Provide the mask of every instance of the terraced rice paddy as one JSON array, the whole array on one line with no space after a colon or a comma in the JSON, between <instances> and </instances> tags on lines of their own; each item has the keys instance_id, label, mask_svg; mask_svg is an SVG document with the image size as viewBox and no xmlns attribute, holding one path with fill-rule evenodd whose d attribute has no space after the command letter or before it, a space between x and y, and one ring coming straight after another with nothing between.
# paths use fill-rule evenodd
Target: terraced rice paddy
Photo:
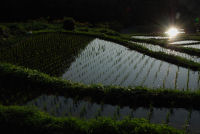
<instances>
[{"instance_id":1,"label":"terraced rice paddy","mask_svg":"<svg viewBox=\"0 0 200 134\"><path fill-rule=\"evenodd\" d=\"M186 90L194 90L199 89L200 85L200 75L198 71L193 71L189 69L181 67L162 61L150 57L124 47L118 44L111 42L98 39L95 39L78 55L76 59L66 71L62 76L65 79L71 80L77 82L81 82L87 84L92 84L101 83L104 85L116 85L128 87L129 86L143 86L151 88L164 88Z\"/></svg>"},{"instance_id":2,"label":"terraced rice paddy","mask_svg":"<svg viewBox=\"0 0 200 134\"><path fill-rule=\"evenodd\" d=\"M86 101L76 101L72 99L69 98L67 99L63 97L49 96L43 95L27 103L26 105L39 107L38 108L41 110L49 113L55 116L61 117L66 116L71 116L85 118L87 119L99 117L100 116L109 117L120 120L126 117L137 118L144 118L148 119L152 123L158 123L160 124L165 123L176 128L181 129L185 129L185 127L188 131L197 133L200 132L199 124L200 116L200 111L196 110L188 110L180 108L156 108L151 106L148 108L139 107L137 108L123 107L115 106L107 104L99 104L93 103Z\"/></svg>"},{"instance_id":3,"label":"terraced rice paddy","mask_svg":"<svg viewBox=\"0 0 200 134\"><path fill-rule=\"evenodd\" d=\"M199 43L200 41L190 40L186 40L182 41L178 41L170 43L170 44L175 45L181 45L194 44Z\"/></svg>"},{"instance_id":4,"label":"terraced rice paddy","mask_svg":"<svg viewBox=\"0 0 200 134\"><path fill-rule=\"evenodd\" d=\"M95 84L100 83L104 85L113 85L130 87L142 86L155 89L160 88L187 90L197 90L200 86L200 75L198 71L193 71L189 69L177 66L148 56L122 46L116 43L99 39L93 39L89 37L65 34L48 33L50 34L37 35L20 42L6 51L1 51L0 56L0 61L21 65L32 69L36 69L54 76L58 76L74 82L79 82L87 84ZM196 62L200 62L200 58L162 48L163 47L142 43L137 43L154 51L162 51L171 54L178 55Z\"/></svg>"},{"instance_id":5,"label":"terraced rice paddy","mask_svg":"<svg viewBox=\"0 0 200 134\"><path fill-rule=\"evenodd\" d=\"M163 52L170 55L179 56L186 59L199 63L200 63L200 57L196 56L194 56L184 53L169 49L165 48L164 48L158 45L148 44L150 43L145 43L135 42L131 41L132 43L143 46L144 47L155 52Z\"/></svg>"},{"instance_id":6,"label":"terraced rice paddy","mask_svg":"<svg viewBox=\"0 0 200 134\"><path fill-rule=\"evenodd\" d=\"M139 39L159 39L157 40L164 39L169 39L169 37L157 36L132 36L132 38Z\"/></svg>"},{"instance_id":7,"label":"terraced rice paddy","mask_svg":"<svg viewBox=\"0 0 200 134\"><path fill-rule=\"evenodd\" d=\"M184 45L183 47L191 48L200 49L200 44L195 44L197 45Z\"/></svg>"},{"instance_id":8,"label":"terraced rice paddy","mask_svg":"<svg viewBox=\"0 0 200 134\"><path fill-rule=\"evenodd\" d=\"M191 70L187 68L182 67L163 61L156 59L125 47L116 43L86 36L63 34L49 33L31 37L24 41L22 41L8 49L0 52L0 61L19 65L38 70L45 73L75 82L79 82L87 84L93 84L114 85L128 87L142 86L154 89L163 88L167 89L190 90L197 91L200 87L200 72ZM132 118L145 118L154 123L164 123L182 129L187 129L189 132L200 133L199 125L200 115L200 110L190 110L179 108L158 108L151 106L147 108L140 107L136 108L115 106L107 104L98 104L87 101L83 101L73 100L69 98L43 95L35 99L22 105L36 106L41 110L56 116L74 116L88 119L101 116L105 116L120 120L128 116ZM144 43L133 42L155 52L164 52L168 54L181 56L182 57L200 63L200 58L198 57L174 51L155 45Z\"/></svg>"},{"instance_id":9,"label":"terraced rice paddy","mask_svg":"<svg viewBox=\"0 0 200 134\"><path fill-rule=\"evenodd\" d=\"M63 72L70 64L74 59L77 54L90 42L93 38L85 36L72 35L57 33L46 33L48 34L34 35L29 37L25 40L20 41L19 43L6 50L0 50L0 61L2 62L6 62L38 70L45 73L55 76L60 76Z\"/></svg>"}]
</instances>

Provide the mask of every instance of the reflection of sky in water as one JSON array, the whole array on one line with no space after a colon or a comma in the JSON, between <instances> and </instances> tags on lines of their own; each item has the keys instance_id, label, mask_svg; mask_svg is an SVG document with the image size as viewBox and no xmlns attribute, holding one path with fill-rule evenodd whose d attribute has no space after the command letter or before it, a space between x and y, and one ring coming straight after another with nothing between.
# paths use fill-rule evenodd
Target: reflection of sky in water
<instances>
[{"instance_id":1,"label":"reflection of sky in water","mask_svg":"<svg viewBox=\"0 0 200 134\"><path fill-rule=\"evenodd\" d=\"M92 84L101 83L104 85L110 85L131 86L135 87L136 86L143 86L155 88L169 88L173 89L175 88L183 90L191 89L194 90L199 88L200 86L199 76L199 72L195 72L191 70L161 61L131 50L115 43L98 39L95 39L78 55L76 59L66 71L62 77L65 79L71 80L75 82L81 82L87 84Z\"/></svg>"},{"instance_id":2,"label":"reflection of sky in water","mask_svg":"<svg viewBox=\"0 0 200 134\"><path fill-rule=\"evenodd\" d=\"M75 117L80 117L88 119L90 118L94 118L100 116L122 119L128 116L132 117L133 118L143 118L150 119L151 124L152 123L159 123L159 124L168 122L167 121L167 116L169 116L169 125L181 129L183 129L186 124L187 119L189 122L189 130L196 133L196 132L200 132L199 124L200 120L200 111L194 110L191 111L189 110L179 108L175 109L159 108L142 108L142 107L135 109L133 109L129 107L122 107L114 106L106 104L99 104L93 103L86 101L74 101L71 99L67 99L63 97L49 96L44 95L28 103L27 105L32 105L37 107L41 110L49 113L56 116L67 116L71 115ZM190 115L191 113L191 119L190 117L189 119ZM150 111L152 111L151 113L150 115Z\"/></svg>"},{"instance_id":3,"label":"reflection of sky in water","mask_svg":"<svg viewBox=\"0 0 200 134\"><path fill-rule=\"evenodd\" d=\"M192 48L200 49L200 44L195 44L197 45L186 45L183 47Z\"/></svg>"},{"instance_id":4,"label":"reflection of sky in water","mask_svg":"<svg viewBox=\"0 0 200 134\"><path fill-rule=\"evenodd\" d=\"M139 39L159 39L157 40L162 39L169 39L169 37L155 36L132 36L132 38Z\"/></svg>"},{"instance_id":5,"label":"reflection of sky in water","mask_svg":"<svg viewBox=\"0 0 200 134\"><path fill-rule=\"evenodd\" d=\"M183 45L192 44L199 43L200 41L188 40L184 40L186 41L178 41L170 43L170 44L175 45Z\"/></svg>"},{"instance_id":6,"label":"reflection of sky in water","mask_svg":"<svg viewBox=\"0 0 200 134\"><path fill-rule=\"evenodd\" d=\"M183 53L173 50L161 47L162 46L150 44L149 43L145 43L135 42L131 41L131 43L132 43L143 46L143 47L148 48L148 49L153 51L156 52L163 52L170 55L179 56L192 61L200 63L200 57L196 56L188 55L190 54Z\"/></svg>"}]
</instances>

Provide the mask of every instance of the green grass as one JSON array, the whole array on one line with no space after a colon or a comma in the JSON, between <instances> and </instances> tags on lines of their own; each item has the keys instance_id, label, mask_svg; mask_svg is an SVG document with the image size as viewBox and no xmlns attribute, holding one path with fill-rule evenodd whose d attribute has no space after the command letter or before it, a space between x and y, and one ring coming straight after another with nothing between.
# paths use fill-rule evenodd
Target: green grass
<instances>
[{"instance_id":1,"label":"green grass","mask_svg":"<svg viewBox=\"0 0 200 134\"><path fill-rule=\"evenodd\" d=\"M154 90L140 87L132 88L128 88L112 86L92 85L86 85L63 80L55 77L51 77L48 75L37 71L8 64L0 64L0 86L1 84L0 92L1 92L0 96L0 100L1 104L9 105L7 104L25 103L43 94L56 95L75 98L78 97L79 99L88 98L95 102L100 103L117 105L134 107L139 106L147 106L152 105L158 107L172 107L193 108L198 109L200 105L200 92L198 91L193 92L191 91L169 90L163 89Z\"/></svg>"},{"instance_id":2,"label":"green grass","mask_svg":"<svg viewBox=\"0 0 200 134\"><path fill-rule=\"evenodd\" d=\"M119 121L114 120L109 118L101 118L86 120L71 117L61 118L57 118L41 112L35 109L28 107L11 106L7 107L0 105L0 127L1 131L8 133L13 133L44 134L42 133L49 134L53 134L57 133L62 134L66 133L69 134L184 134L184 131L178 130L175 129L166 125L150 124L147 120L143 119L133 119L127 118L123 120Z\"/></svg>"}]
</instances>

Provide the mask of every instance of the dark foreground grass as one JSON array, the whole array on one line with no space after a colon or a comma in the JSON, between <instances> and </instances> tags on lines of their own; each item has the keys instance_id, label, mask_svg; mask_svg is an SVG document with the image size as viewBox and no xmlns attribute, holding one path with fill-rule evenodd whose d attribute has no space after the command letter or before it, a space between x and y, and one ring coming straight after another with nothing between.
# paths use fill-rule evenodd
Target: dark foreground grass
<instances>
[{"instance_id":1,"label":"dark foreground grass","mask_svg":"<svg viewBox=\"0 0 200 134\"><path fill-rule=\"evenodd\" d=\"M178 130L175 129L166 125L150 124L147 120L141 119L133 119L127 118L123 120L119 121L114 120L109 118L101 118L86 120L70 117L61 118L57 118L41 112L35 109L28 107L10 106L8 107L0 105L0 128L2 132L6 133L35 134L91 134L184 134L184 131Z\"/></svg>"},{"instance_id":2,"label":"dark foreground grass","mask_svg":"<svg viewBox=\"0 0 200 134\"><path fill-rule=\"evenodd\" d=\"M173 107L190 108L199 109L200 105L200 92L198 91L193 92L189 91L170 90L162 89L154 90L140 87L134 88L127 88L111 86L93 85L86 85L78 83L74 83L50 76L46 74L41 73L35 70L32 70L8 64L0 64L0 86L1 84L0 90L1 94L0 95L0 99L1 103L6 105L11 104L15 104L15 95L18 101L27 102L33 99L35 94L38 96L44 94L65 96L66 97L70 97L74 98L77 97L81 99L87 98L94 102L108 104L133 107L138 106L147 106L152 105L156 107ZM24 95L28 92L28 96Z\"/></svg>"}]
</instances>

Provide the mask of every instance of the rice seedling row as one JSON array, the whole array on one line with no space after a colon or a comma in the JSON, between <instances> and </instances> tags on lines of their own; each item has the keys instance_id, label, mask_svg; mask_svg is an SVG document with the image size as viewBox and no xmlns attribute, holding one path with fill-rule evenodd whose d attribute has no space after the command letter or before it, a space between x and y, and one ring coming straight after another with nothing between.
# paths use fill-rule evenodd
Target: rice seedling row
<instances>
[{"instance_id":1,"label":"rice seedling row","mask_svg":"<svg viewBox=\"0 0 200 134\"><path fill-rule=\"evenodd\" d=\"M53 33L49 33L47 34L37 35L33 35L33 37L30 37L24 41L19 44L17 44L6 51L1 52L0 55L0 61L5 62L7 62L15 64L20 65L41 71L49 74L58 76L61 72L62 74L65 68L66 69L77 54L80 49L85 47L92 39L92 38L84 36L76 36L64 34Z\"/></svg>"}]
</instances>

